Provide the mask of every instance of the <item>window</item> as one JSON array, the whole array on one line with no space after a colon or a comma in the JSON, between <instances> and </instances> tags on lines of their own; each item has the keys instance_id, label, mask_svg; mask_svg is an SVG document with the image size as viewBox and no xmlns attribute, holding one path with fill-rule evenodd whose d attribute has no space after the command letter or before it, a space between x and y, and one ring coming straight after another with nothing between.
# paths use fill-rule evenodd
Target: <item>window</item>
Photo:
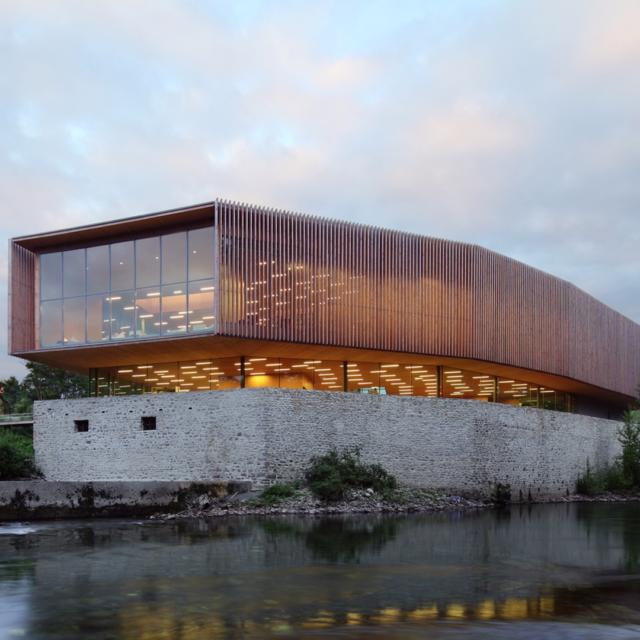
<instances>
[{"instance_id":1,"label":"window","mask_svg":"<svg viewBox=\"0 0 640 640\"><path fill-rule=\"evenodd\" d=\"M186 332L188 315L187 306L186 283L179 283L162 287L162 334L173 334Z\"/></svg>"},{"instance_id":2,"label":"window","mask_svg":"<svg viewBox=\"0 0 640 640\"><path fill-rule=\"evenodd\" d=\"M138 337L144 337L160 335L161 325L160 308L161 290L159 286L137 290L135 303L136 319L136 329Z\"/></svg>"},{"instance_id":3,"label":"window","mask_svg":"<svg viewBox=\"0 0 640 640\"><path fill-rule=\"evenodd\" d=\"M87 296L87 342L97 342L109 340L110 336L110 296L106 294Z\"/></svg>"},{"instance_id":4,"label":"window","mask_svg":"<svg viewBox=\"0 0 640 640\"><path fill-rule=\"evenodd\" d=\"M189 321L188 325L189 331L195 332L214 328L214 280L202 280L195 282L189 282L188 315Z\"/></svg>"},{"instance_id":5,"label":"window","mask_svg":"<svg viewBox=\"0 0 640 640\"><path fill-rule=\"evenodd\" d=\"M40 301L39 347L49 348L160 336L213 330L215 326L214 305L215 300L214 269L214 227L204 227L185 231L60 252L44 253L39 256Z\"/></svg>"},{"instance_id":6,"label":"window","mask_svg":"<svg viewBox=\"0 0 640 640\"><path fill-rule=\"evenodd\" d=\"M186 280L186 234L185 232L162 236L162 283L169 283L180 282Z\"/></svg>"},{"instance_id":7,"label":"window","mask_svg":"<svg viewBox=\"0 0 640 640\"><path fill-rule=\"evenodd\" d=\"M124 291L110 296L111 308L111 319L110 323L111 335L111 340L119 340L129 338L135 335L135 311L134 295L133 291Z\"/></svg>"},{"instance_id":8,"label":"window","mask_svg":"<svg viewBox=\"0 0 640 640\"><path fill-rule=\"evenodd\" d=\"M115 291L134 288L134 243L131 241L111 244L111 291Z\"/></svg>"},{"instance_id":9,"label":"window","mask_svg":"<svg viewBox=\"0 0 640 640\"><path fill-rule=\"evenodd\" d=\"M141 419L142 430L147 431L156 430L156 416L143 416Z\"/></svg>"},{"instance_id":10,"label":"window","mask_svg":"<svg viewBox=\"0 0 640 640\"><path fill-rule=\"evenodd\" d=\"M64 344L76 344L86 342L85 329L85 297L64 299L63 306L64 336L63 339Z\"/></svg>"},{"instance_id":11,"label":"window","mask_svg":"<svg viewBox=\"0 0 640 640\"><path fill-rule=\"evenodd\" d=\"M46 347L61 346L63 342L62 309L62 300L54 300L42 302L40 308L40 343L41 347Z\"/></svg>"},{"instance_id":12,"label":"window","mask_svg":"<svg viewBox=\"0 0 640 640\"><path fill-rule=\"evenodd\" d=\"M62 297L62 253L59 252L55 253L42 254L40 257L40 296L41 300L48 300Z\"/></svg>"},{"instance_id":13,"label":"window","mask_svg":"<svg viewBox=\"0 0 640 640\"><path fill-rule=\"evenodd\" d=\"M79 420L74 420L74 425L76 433L77 432L88 432L89 430L89 421L86 419L81 419Z\"/></svg>"},{"instance_id":14,"label":"window","mask_svg":"<svg viewBox=\"0 0 640 640\"><path fill-rule=\"evenodd\" d=\"M136 285L137 288L153 286L160 284L160 237L154 237L137 240L135 244L136 265L135 269Z\"/></svg>"},{"instance_id":15,"label":"window","mask_svg":"<svg viewBox=\"0 0 640 640\"><path fill-rule=\"evenodd\" d=\"M109 291L110 287L110 276L109 245L93 247L87 249L86 261L87 283L87 294L105 293Z\"/></svg>"},{"instance_id":16,"label":"window","mask_svg":"<svg viewBox=\"0 0 640 640\"><path fill-rule=\"evenodd\" d=\"M189 259L188 257L189 280L196 280L213 277L213 244L214 240L212 227L208 227L189 231L188 236L188 243Z\"/></svg>"},{"instance_id":17,"label":"window","mask_svg":"<svg viewBox=\"0 0 640 640\"><path fill-rule=\"evenodd\" d=\"M86 275L85 252L84 248L79 250L67 251L63 252L63 296L66 298L85 295L85 277Z\"/></svg>"}]
</instances>

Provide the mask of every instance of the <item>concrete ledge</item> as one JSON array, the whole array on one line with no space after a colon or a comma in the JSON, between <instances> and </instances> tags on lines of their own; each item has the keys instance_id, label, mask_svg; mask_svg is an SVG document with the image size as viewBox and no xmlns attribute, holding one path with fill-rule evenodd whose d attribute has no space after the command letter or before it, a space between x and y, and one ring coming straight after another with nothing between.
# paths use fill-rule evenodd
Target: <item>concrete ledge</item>
<instances>
[{"instance_id":1,"label":"concrete ledge","mask_svg":"<svg viewBox=\"0 0 640 640\"><path fill-rule=\"evenodd\" d=\"M184 508L186 499L195 494L219 498L233 493L251 490L251 483L247 481L213 481L204 483L182 482L136 481L73 482L67 481L0 481L0 521L66 518L140 516L151 514L159 509L165 512L177 511Z\"/></svg>"}]
</instances>

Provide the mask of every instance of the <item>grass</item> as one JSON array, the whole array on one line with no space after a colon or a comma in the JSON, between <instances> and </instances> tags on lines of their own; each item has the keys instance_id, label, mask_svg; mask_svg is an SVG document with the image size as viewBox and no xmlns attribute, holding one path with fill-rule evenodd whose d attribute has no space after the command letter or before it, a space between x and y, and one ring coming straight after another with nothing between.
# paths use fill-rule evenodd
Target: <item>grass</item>
<instances>
[{"instance_id":1,"label":"grass","mask_svg":"<svg viewBox=\"0 0 640 640\"><path fill-rule=\"evenodd\" d=\"M255 506L273 506L296 494L297 488L295 485L286 483L279 483L271 486L264 490L252 503Z\"/></svg>"}]
</instances>

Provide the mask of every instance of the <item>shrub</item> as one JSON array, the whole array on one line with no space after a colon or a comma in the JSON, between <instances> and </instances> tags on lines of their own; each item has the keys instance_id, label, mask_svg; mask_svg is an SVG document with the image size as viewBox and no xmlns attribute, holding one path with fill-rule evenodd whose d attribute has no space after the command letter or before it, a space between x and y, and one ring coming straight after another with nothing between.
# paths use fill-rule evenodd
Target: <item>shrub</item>
<instances>
[{"instance_id":1,"label":"shrub","mask_svg":"<svg viewBox=\"0 0 640 640\"><path fill-rule=\"evenodd\" d=\"M633 484L631 480L625 473L621 461L617 461L610 466L594 472L591 470L588 461L586 472L578 478L576 485L576 492L581 495L592 496L600 495L610 491L626 491L633 488Z\"/></svg>"},{"instance_id":2,"label":"shrub","mask_svg":"<svg viewBox=\"0 0 640 640\"><path fill-rule=\"evenodd\" d=\"M618 460L616 463L603 470L602 474L604 487L609 491L624 491L633 488L633 484L629 477L625 475L622 465Z\"/></svg>"},{"instance_id":3,"label":"shrub","mask_svg":"<svg viewBox=\"0 0 640 640\"><path fill-rule=\"evenodd\" d=\"M491 496L491 500L498 505L505 505L511 502L511 485L509 484L496 483Z\"/></svg>"},{"instance_id":4,"label":"shrub","mask_svg":"<svg viewBox=\"0 0 640 640\"><path fill-rule=\"evenodd\" d=\"M623 424L618 433L618 439L622 447L621 462L622 472L631 485L635 487L640 487L640 411L629 410L625 414Z\"/></svg>"},{"instance_id":5,"label":"shrub","mask_svg":"<svg viewBox=\"0 0 640 640\"><path fill-rule=\"evenodd\" d=\"M585 473L578 478L576 485L577 493L590 496L594 496L610 491L625 491L633 489L640 489L640 410L630 410L625 413L623 424L618 431L618 439L622 447L622 452L618 459L611 465L595 472L591 470L588 461Z\"/></svg>"},{"instance_id":6,"label":"shrub","mask_svg":"<svg viewBox=\"0 0 640 640\"><path fill-rule=\"evenodd\" d=\"M366 464L361 461L359 447L340 451L333 449L323 455L312 458L310 467L304 475L311 491L320 499L326 501L337 501L343 499L349 489L370 488L381 494L386 493L396 488L397 484L395 477L387 472L383 467L377 464Z\"/></svg>"},{"instance_id":7,"label":"shrub","mask_svg":"<svg viewBox=\"0 0 640 640\"><path fill-rule=\"evenodd\" d=\"M8 431L0 432L0 480L10 480L34 476L36 472L33 457L33 449L32 438L28 436Z\"/></svg>"},{"instance_id":8,"label":"shrub","mask_svg":"<svg viewBox=\"0 0 640 640\"><path fill-rule=\"evenodd\" d=\"M602 479L602 474L592 472L588 460L587 462L587 467L585 473L578 477L576 484L576 492L581 495L594 496L604 492L605 488Z\"/></svg>"}]
</instances>

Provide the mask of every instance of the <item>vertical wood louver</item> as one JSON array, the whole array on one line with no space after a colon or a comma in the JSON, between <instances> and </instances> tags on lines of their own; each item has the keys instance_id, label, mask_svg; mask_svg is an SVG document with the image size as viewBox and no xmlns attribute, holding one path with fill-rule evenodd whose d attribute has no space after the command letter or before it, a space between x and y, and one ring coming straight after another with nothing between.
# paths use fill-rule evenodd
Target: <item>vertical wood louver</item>
<instances>
[{"instance_id":1,"label":"vertical wood louver","mask_svg":"<svg viewBox=\"0 0 640 640\"><path fill-rule=\"evenodd\" d=\"M556 374L633 396L640 379L640 327L569 283L481 247L378 228L221 201L217 205L220 266L220 333L231 336L407 352L483 360Z\"/></svg>"}]
</instances>

